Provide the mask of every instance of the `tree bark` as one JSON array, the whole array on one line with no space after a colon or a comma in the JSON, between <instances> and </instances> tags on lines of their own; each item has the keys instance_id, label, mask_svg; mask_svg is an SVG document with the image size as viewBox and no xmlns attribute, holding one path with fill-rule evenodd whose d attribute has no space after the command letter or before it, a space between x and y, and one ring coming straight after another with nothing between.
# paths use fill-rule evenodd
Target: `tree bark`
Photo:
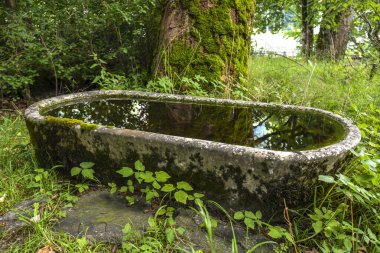
<instances>
[{"instance_id":1,"label":"tree bark","mask_svg":"<svg viewBox=\"0 0 380 253\"><path fill-rule=\"evenodd\" d=\"M169 0L166 6L161 25L159 44L155 54L155 59L152 68L153 74L160 76L166 75L173 76L184 76L193 77L197 75L203 76L210 80L217 80L228 82L230 78L238 78L240 75L245 76L247 72L247 63L251 41L251 20L254 10L255 0L226 0L222 1L212 0Z\"/></svg>"},{"instance_id":2,"label":"tree bark","mask_svg":"<svg viewBox=\"0 0 380 253\"><path fill-rule=\"evenodd\" d=\"M352 28L354 17L353 7L351 5L350 7L336 14L335 18L335 22L336 26L331 25L330 22L322 20L321 25L320 31L318 35L317 43L316 48L316 53L318 57L323 58L329 58L335 60L339 60L344 56L346 51L350 33ZM323 19L331 19L329 12L328 14L324 15Z\"/></svg>"},{"instance_id":3,"label":"tree bark","mask_svg":"<svg viewBox=\"0 0 380 253\"><path fill-rule=\"evenodd\" d=\"M7 7L11 8L15 8L16 6L16 0L5 0L5 3Z\"/></svg>"},{"instance_id":4,"label":"tree bark","mask_svg":"<svg viewBox=\"0 0 380 253\"><path fill-rule=\"evenodd\" d=\"M314 28L312 24L313 16L312 5L312 1L314 0L301 0L301 14L302 36L302 50L301 50L303 55L308 58L310 57L313 51L314 43Z\"/></svg>"}]
</instances>

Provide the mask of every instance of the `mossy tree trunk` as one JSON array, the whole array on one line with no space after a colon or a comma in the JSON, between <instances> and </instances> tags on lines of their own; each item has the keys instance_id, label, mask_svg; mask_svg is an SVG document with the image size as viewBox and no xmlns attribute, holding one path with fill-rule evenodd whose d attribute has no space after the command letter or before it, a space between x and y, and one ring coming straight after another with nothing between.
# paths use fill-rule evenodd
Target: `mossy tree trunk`
<instances>
[{"instance_id":1,"label":"mossy tree trunk","mask_svg":"<svg viewBox=\"0 0 380 253\"><path fill-rule=\"evenodd\" d=\"M5 5L10 8L15 8L16 6L16 0L5 0Z\"/></svg>"},{"instance_id":2,"label":"mossy tree trunk","mask_svg":"<svg viewBox=\"0 0 380 253\"><path fill-rule=\"evenodd\" d=\"M351 5L345 9L341 11L333 13L327 12L324 16L322 20L320 30L317 41L316 48L316 52L318 57L322 58L326 58L330 59L337 60L341 59L345 54L349 40L349 36L351 32L353 25L354 17L354 13L353 6Z\"/></svg>"},{"instance_id":3,"label":"mossy tree trunk","mask_svg":"<svg viewBox=\"0 0 380 253\"><path fill-rule=\"evenodd\" d=\"M173 76L183 76L192 77L196 75L200 75L205 77L209 80L217 80L228 82L239 77L240 75L245 76L247 72L247 63L250 45L251 25L251 21L255 5L255 0L169 0L166 6L161 25L160 37L158 47L155 54L155 60L152 66L153 74L160 76L166 75Z\"/></svg>"},{"instance_id":4,"label":"mossy tree trunk","mask_svg":"<svg viewBox=\"0 0 380 253\"><path fill-rule=\"evenodd\" d=\"M302 36L302 54L308 59L311 55L313 50L314 40L314 27L312 23L313 17L313 9L312 11L313 0L301 0L301 14Z\"/></svg>"}]
</instances>

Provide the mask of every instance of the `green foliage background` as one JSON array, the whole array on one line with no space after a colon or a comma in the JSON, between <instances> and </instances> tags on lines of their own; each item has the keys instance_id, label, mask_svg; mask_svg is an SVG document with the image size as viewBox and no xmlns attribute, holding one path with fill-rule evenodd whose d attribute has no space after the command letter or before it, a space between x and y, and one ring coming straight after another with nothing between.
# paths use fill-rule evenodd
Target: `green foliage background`
<instances>
[{"instance_id":1,"label":"green foliage background","mask_svg":"<svg viewBox=\"0 0 380 253\"><path fill-rule=\"evenodd\" d=\"M4 0L0 5L0 89L6 94L37 84L56 86L57 91L71 91L86 87L100 73L101 67L90 67L100 61L109 70L115 73L126 75L148 68L152 59L152 52L155 44L160 16L159 1L155 0L135 0L131 1L101 0L86 0L82 1L66 0L54 0L50 1L36 0L18 1L15 9L5 7Z\"/></svg>"}]
</instances>

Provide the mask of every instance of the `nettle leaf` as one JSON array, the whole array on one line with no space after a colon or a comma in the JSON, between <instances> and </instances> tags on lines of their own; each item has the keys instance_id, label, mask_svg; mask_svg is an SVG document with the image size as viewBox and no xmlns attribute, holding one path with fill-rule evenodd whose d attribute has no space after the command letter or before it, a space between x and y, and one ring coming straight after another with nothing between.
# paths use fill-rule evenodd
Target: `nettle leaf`
<instances>
[{"instance_id":1,"label":"nettle leaf","mask_svg":"<svg viewBox=\"0 0 380 253\"><path fill-rule=\"evenodd\" d=\"M147 171L145 172L140 174L140 177L145 181L143 182L150 183L151 183L155 181L155 178L153 177L153 173L149 171Z\"/></svg>"},{"instance_id":2,"label":"nettle leaf","mask_svg":"<svg viewBox=\"0 0 380 253\"><path fill-rule=\"evenodd\" d=\"M82 170L82 168L77 167L73 167L71 170L71 176L75 176L79 174L80 174L80 173Z\"/></svg>"},{"instance_id":3,"label":"nettle leaf","mask_svg":"<svg viewBox=\"0 0 380 253\"><path fill-rule=\"evenodd\" d=\"M240 220L244 219L245 216L244 216L243 212L239 211L234 214L234 219L236 220Z\"/></svg>"},{"instance_id":4,"label":"nettle leaf","mask_svg":"<svg viewBox=\"0 0 380 253\"><path fill-rule=\"evenodd\" d=\"M132 205L136 202L135 201L134 197L130 196L126 196L126 198L129 204Z\"/></svg>"},{"instance_id":5,"label":"nettle leaf","mask_svg":"<svg viewBox=\"0 0 380 253\"><path fill-rule=\"evenodd\" d=\"M201 198L205 196L204 194L198 193L194 193L194 197L197 198Z\"/></svg>"},{"instance_id":6,"label":"nettle leaf","mask_svg":"<svg viewBox=\"0 0 380 253\"><path fill-rule=\"evenodd\" d=\"M187 203L188 195L187 193L181 190L176 192L175 191L174 197L176 201L181 203L185 204Z\"/></svg>"},{"instance_id":7,"label":"nettle leaf","mask_svg":"<svg viewBox=\"0 0 380 253\"><path fill-rule=\"evenodd\" d=\"M122 167L122 169L121 169L115 172L117 172L117 173L122 175L122 177L128 177L134 174L134 172L132 168L126 167Z\"/></svg>"},{"instance_id":8,"label":"nettle leaf","mask_svg":"<svg viewBox=\"0 0 380 253\"><path fill-rule=\"evenodd\" d=\"M142 163L141 161L137 160L135 163L135 169L138 171L145 171L145 167Z\"/></svg>"},{"instance_id":9,"label":"nettle leaf","mask_svg":"<svg viewBox=\"0 0 380 253\"><path fill-rule=\"evenodd\" d=\"M119 192L124 193L128 191L128 187L124 186L122 186L119 191Z\"/></svg>"},{"instance_id":10,"label":"nettle leaf","mask_svg":"<svg viewBox=\"0 0 380 253\"><path fill-rule=\"evenodd\" d=\"M135 188L133 187L135 186L130 185L132 186L128 186L129 191L130 193L134 193Z\"/></svg>"},{"instance_id":11,"label":"nettle leaf","mask_svg":"<svg viewBox=\"0 0 380 253\"><path fill-rule=\"evenodd\" d=\"M157 225L155 219L153 217L149 217L148 219L148 223L151 228L153 228L157 227Z\"/></svg>"},{"instance_id":12,"label":"nettle leaf","mask_svg":"<svg viewBox=\"0 0 380 253\"><path fill-rule=\"evenodd\" d=\"M253 230L255 228L255 224L254 220L253 220L250 218L246 218L245 217L244 222L247 227L247 228L251 228Z\"/></svg>"},{"instance_id":13,"label":"nettle leaf","mask_svg":"<svg viewBox=\"0 0 380 253\"><path fill-rule=\"evenodd\" d=\"M172 177L167 173L164 171L157 171L159 172L155 172L157 182L160 182L163 183L165 182L170 178Z\"/></svg>"},{"instance_id":14,"label":"nettle leaf","mask_svg":"<svg viewBox=\"0 0 380 253\"><path fill-rule=\"evenodd\" d=\"M171 184L166 184L162 187L161 191L166 192L171 192L175 190L176 188Z\"/></svg>"},{"instance_id":15,"label":"nettle leaf","mask_svg":"<svg viewBox=\"0 0 380 253\"><path fill-rule=\"evenodd\" d=\"M155 193L157 192L154 191L148 191L146 194L146 201L149 202L157 195Z\"/></svg>"},{"instance_id":16,"label":"nettle leaf","mask_svg":"<svg viewBox=\"0 0 380 253\"><path fill-rule=\"evenodd\" d=\"M122 230L122 232L126 235L128 235L132 230L132 228L130 224L128 224L130 223L126 224Z\"/></svg>"},{"instance_id":17,"label":"nettle leaf","mask_svg":"<svg viewBox=\"0 0 380 253\"><path fill-rule=\"evenodd\" d=\"M179 227L178 226L177 231L180 235L182 235L186 232L185 228L181 227Z\"/></svg>"},{"instance_id":18,"label":"nettle leaf","mask_svg":"<svg viewBox=\"0 0 380 253\"><path fill-rule=\"evenodd\" d=\"M114 183L108 183L108 186L111 188L110 191L111 194L115 193L117 190L117 185Z\"/></svg>"},{"instance_id":19,"label":"nettle leaf","mask_svg":"<svg viewBox=\"0 0 380 253\"><path fill-rule=\"evenodd\" d=\"M323 225L322 221L319 221L312 223L312 226L316 234L322 231L323 229Z\"/></svg>"},{"instance_id":20,"label":"nettle leaf","mask_svg":"<svg viewBox=\"0 0 380 253\"><path fill-rule=\"evenodd\" d=\"M186 191L191 191L193 190L192 186L188 183L184 181L179 182L177 183L177 187L178 189L182 189Z\"/></svg>"},{"instance_id":21,"label":"nettle leaf","mask_svg":"<svg viewBox=\"0 0 380 253\"><path fill-rule=\"evenodd\" d=\"M259 209L258 212L257 210L255 214L257 218L257 219L261 220L262 218L262 213Z\"/></svg>"},{"instance_id":22,"label":"nettle leaf","mask_svg":"<svg viewBox=\"0 0 380 253\"><path fill-rule=\"evenodd\" d=\"M161 188L160 184L157 183L157 181L154 181L152 185L155 189L160 189Z\"/></svg>"},{"instance_id":23,"label":"nettle leaf","mask_svg":"<svg viewBox=\"0 0 380 253\"><path fill-rule=\"evenodd\" d=\"M175 234L174 229L170 228L166 228L165 231L166 237L169 243L173 243L175 238Z\"/></svg>"},{"instance_id":24,"label":"nettle leaf","mask_svg":"<svg viewBox=\"0 0 380 253\"><path fill-rule=\"evenodd\" d=\"M276 239L278 239L282 237L282 232L280 227L271 227L269 232L268 235L273 238Z\"/></svg>"},{"instance_id":25,"label":"nettle leaf","mask_svg":"<svg viewBox=\"0 0 380 253\"><path fill-rule=\"evenodd\" d=\"M80 167L84 169L88 169L92 168L95 164L96 163L90 162L82 162L81 164L80 162Z\"/></svg>"},{"instance_id":26,"label":"nettle leaf","mask_svg":"<svg viewBox=\"0 0 380 253\"><path fill-rule=\"evenodd\" d=\"M94 179L94 170L92 169L83 169L81 173L82 174L84 178Z\"/></svg>"},{"instance_id":27,"label":"nettle leaf","mask_svg":"<svg viewBox=\"0 0 380 253\"><path fill-rule=\"evenodd\" d=\"M321 181L328 183L335 183L335 181L334 177L330 176L322 175L320 175L318 179Z\"/></svg>"},{"instance_id":28,"label":"nettle leaf","mask_svg":"<svg viewBox=\"0 0 380 253\"><path fill-rule=\"evenodd\" d=\"M256 216L252 213L254 212L249 211L245 211L244 213L245 217L247 217L251 219L256 219Z\"/></svg>"}]
</instances>

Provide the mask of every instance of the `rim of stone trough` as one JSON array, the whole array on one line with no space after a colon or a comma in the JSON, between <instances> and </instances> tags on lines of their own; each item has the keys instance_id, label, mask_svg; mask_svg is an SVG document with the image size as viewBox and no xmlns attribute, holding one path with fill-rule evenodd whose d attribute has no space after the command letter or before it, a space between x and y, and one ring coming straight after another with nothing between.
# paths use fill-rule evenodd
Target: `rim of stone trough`
<instances>
[{"instance_id":1,"label":"rim of stone trough","mask_svg":"<svg viewBox=\"0 0 380 253\"><path fill-rule=\"evenodd\" d=\"M99 126L99 128L91 131L95 131L125 135L132 134L137 137L145 139L158 140L170 143L180 143L185 146L190 145L217 151L227 151L233 154L246 155L253 154L257 157L277 158L298 161L299 159L311 161L323 157L333 157L346 152L356 147L359 143L361 139L361 134L359 129L348 119L334 113L321 109L310 107L278 104L226 99L222 99L158 93L136 91L116 90L106 90L102 91L91 91L58 96L40 101L33 104L26 109L25 114L26 120L42 124L47 122L45 118L40 113L50 109L83 101L94 101L102 99L140 99L153 101L198 103L212 105L220 105L253 106L264 108L281 109L289 109L299 111L322 114L335 120L343 126L346 135L341 141L321 148L301 151L278 151L223 143L177 136L171 136L167 138L169 135L144 131L119 128L108 128L104 126Z\"/></svg>"}]
</instances>

